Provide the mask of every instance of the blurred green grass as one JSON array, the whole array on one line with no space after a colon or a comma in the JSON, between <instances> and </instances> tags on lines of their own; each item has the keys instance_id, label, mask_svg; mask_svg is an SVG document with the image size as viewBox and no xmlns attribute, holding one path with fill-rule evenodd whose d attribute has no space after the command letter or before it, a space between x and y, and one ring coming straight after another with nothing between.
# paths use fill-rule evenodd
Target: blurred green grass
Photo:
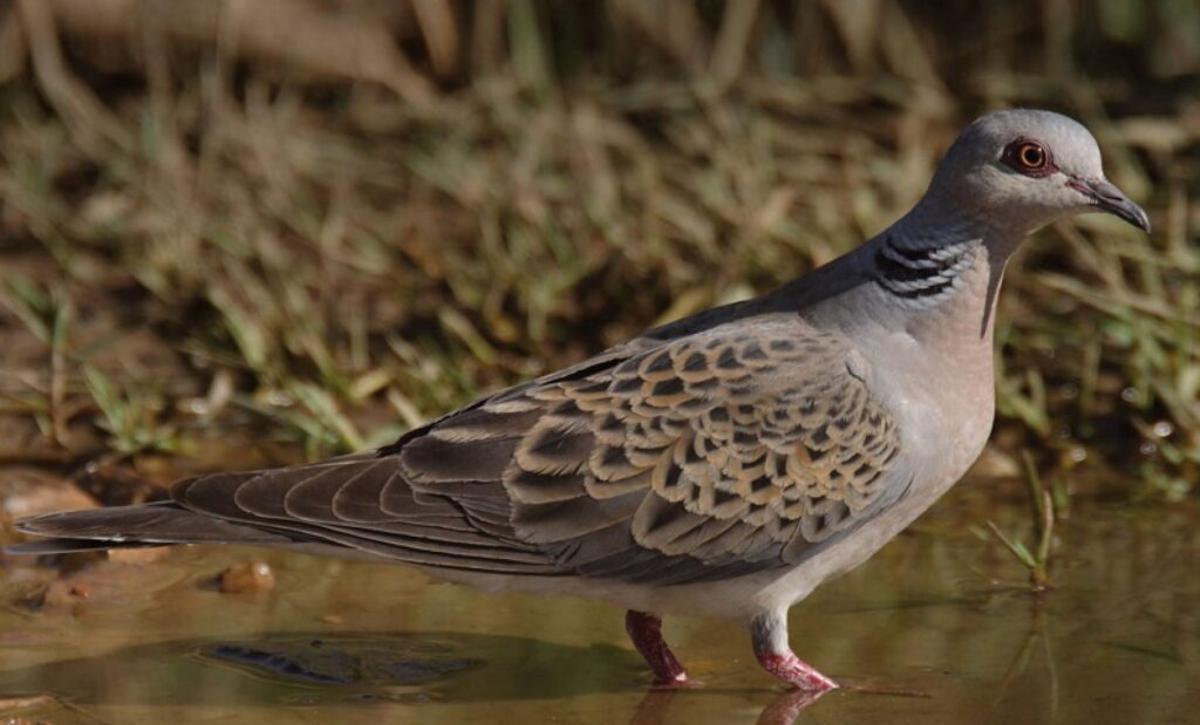
<instances>
[{"instance_id":1,"label":"blurred green grass","mask_svg":"<svg viewBox=\"0 0 1200 725\"><path fill-rule=\"evenodd\" d=\"M1135 496L1187 496L1200 473L1200 213L1194 203L1200 159L1200 13L1188 2L951 3L942 13L908 2L623 2L514 2L432 3L446 12L419 25L421 45L401 44L428 97L370 79L315 80L202 44L174 47L164 30L140 32L138 72L106 73L65 42L39 61L37 25L24 18L32 61L0 88L0 405L0 463L33 463L75 473L98 460L163 480L179 469L319 456L388 442L405 429L487 391L565 365L663 320L767 290L852 248L898 217L922 193L940 152L971 117L990 108L1020 104L1058 109L1085 121L1101 140L1110 177L1149 208L1157 229L1149 239L1106 218L1088 217L1041 232L1012 266L1000 314L998 453L1033 450L1056 477L1080 468L1112 474Z\"/></svg>"}]
</instances>

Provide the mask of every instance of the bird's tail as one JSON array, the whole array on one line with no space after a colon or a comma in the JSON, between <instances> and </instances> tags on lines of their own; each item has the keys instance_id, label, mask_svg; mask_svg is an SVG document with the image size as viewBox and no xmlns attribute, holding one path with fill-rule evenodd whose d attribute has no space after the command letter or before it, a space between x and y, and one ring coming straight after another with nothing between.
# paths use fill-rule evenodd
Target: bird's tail
<instances>
[{"instance_id":1,"label":"bird's tail","mask_svg":"<svg viewBox=\"0 0 1200 725\"><path fill-rule=\"evenodd\" d=\"M269 545L291 541L288 536L194 513L170 501L152 504L114 507L49 514L16 522L17 530L43 538L10 546L4 550L10 554L52 554L93 550L179 544L210 543Z\"/></svg>"}]
</instances>

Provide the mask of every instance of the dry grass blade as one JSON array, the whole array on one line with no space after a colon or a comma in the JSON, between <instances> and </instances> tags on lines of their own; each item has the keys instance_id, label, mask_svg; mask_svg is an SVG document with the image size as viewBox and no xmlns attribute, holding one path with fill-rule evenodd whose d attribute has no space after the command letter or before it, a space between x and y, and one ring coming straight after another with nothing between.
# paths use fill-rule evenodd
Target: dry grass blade
<instances>
[{"instance_id":1,"label":"dry grass blade","mask_svg":"<svg viewBox=\"0 0 1200 725\"><path fill-rule=\"evenodd\" d=\"M28 56L0 68L29 68L0 92L0 274L5 278L0 334L14 351L32 349L11 372L13 414L38 435L60 438L93 422L110 429L107 445L135 449L217 426L302 445L311 457L370 443L500 386L570 363L658 322L760 292L828 261L889 223L919 196L938 156L960 125L981 109L1002 105L1048 105L1076 115L1100 131L1111 176L1147 202L1159 230L1150 241L1088 219L1040 237L1013 267L1002 299L998 399L1004 441L1115 467L1171 498L1189 490L1200 451L1200 260L1193 186L1200 137L1177 68L1152 42L1174 0L1155 0L1113 16L1112 3L989 3L948 9L886 0L795 3L586 0L574 3L426 0L402 2L288 0L220 4L183 0L131 17L111 13L121 2L21 2L0 13L0 38L20 32ZM150 348L116 349L88 389L81 337L98 312L114 320L91 339L148 339ZM19 292L61 287L76 306L60 321ZM154 415L127 412L141 376L171 382L144 403ZM219 375L232 405L198 406ZM1200 36L1200 25L1180 14L1170 37ZM986 42L956 30L982 17L991 31ZM106 65L89 50L97 38L114 50ZM1089 69L1080 59L1103 57L1114 65Z\"/></svg>"}]
</instances>

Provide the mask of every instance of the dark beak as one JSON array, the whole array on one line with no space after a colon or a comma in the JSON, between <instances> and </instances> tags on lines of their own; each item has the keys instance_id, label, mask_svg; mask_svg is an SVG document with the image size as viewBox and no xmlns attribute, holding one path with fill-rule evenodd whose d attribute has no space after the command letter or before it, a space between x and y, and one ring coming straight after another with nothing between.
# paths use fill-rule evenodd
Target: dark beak
<instances>
[{"instance_id":1,"label":"dark beak","mask_svg":"<svg viewBox=\"0 0 1200 725\"><path fill-rule=\"evenodd\" d=\"M1118 188L1106 180L1102 179L1071 179L1069 185L1089 197L1102 210L1112 214L1141 229L1147 233L1151 232L1151 225L1147 214L1142 208L1132 201Z\"/></svg>"}]
</instances>

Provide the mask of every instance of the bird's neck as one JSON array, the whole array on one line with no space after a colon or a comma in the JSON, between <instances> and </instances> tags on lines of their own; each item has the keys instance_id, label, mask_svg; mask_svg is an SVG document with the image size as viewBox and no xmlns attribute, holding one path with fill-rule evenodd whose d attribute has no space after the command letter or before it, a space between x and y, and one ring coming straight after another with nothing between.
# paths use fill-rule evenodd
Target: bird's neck
<instances>
[{"instance_id":1,"label":"bird's neck","mask_svg":"<svg viewBox=\"0 0 1200 725\"><path fill-rule=\"evenodd\" d=\"M970 215L951 205L939 206L930 203L928 195L918 206L866 244L778 290L748 307L746 311L796 310L815 323L845 329L856 334L863 328L903 329L935 348L944 342L959 350L969 338L980 344L968 346L990 349L994 319L994 307L1007 261L1028 230L1021 224L1004 225L988 223L988 215Z\"/></svg>"},{"instance_id":2,"label":"bird's neck","mask_svg":"<svg viewBox=\"0 0 1200 725\"><path fill-rule=\"evenodd\" d=\"M868 243L864 250L869 275L883 307L893 309L903 316L911 332L927 337L971 336L990 345L996 299L1008 260L1026 232L1021 228L994 224L956 209L944 209L922 204Z\"/></svg>"}]
</instances>

